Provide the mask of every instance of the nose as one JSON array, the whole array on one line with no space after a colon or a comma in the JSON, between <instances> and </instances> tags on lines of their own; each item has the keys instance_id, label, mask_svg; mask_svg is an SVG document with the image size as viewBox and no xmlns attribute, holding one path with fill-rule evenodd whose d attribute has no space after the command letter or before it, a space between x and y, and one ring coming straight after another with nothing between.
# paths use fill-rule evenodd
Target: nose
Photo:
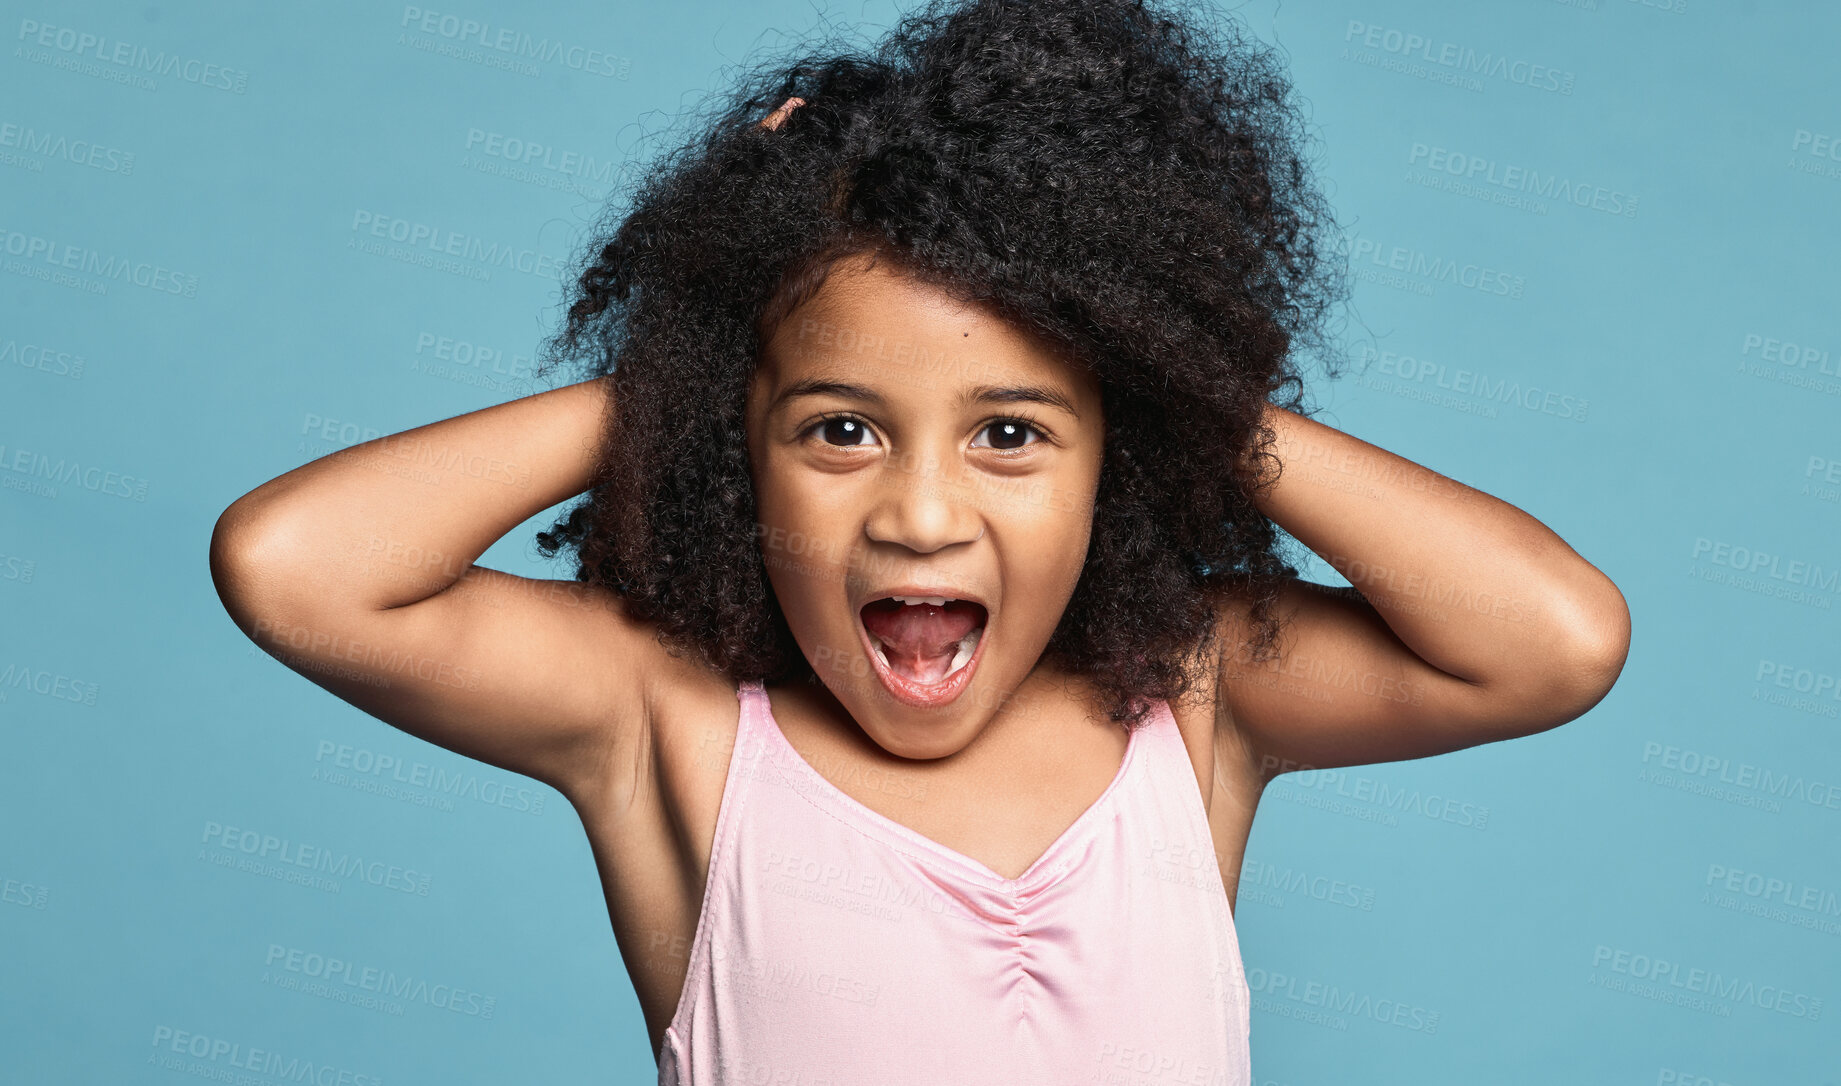
<instances>
[{"instance_id":1,"label":"nose","mask_svg":"<svg viewBox=\"0 0 1841 1086\"><path fill-rule=\"evenodd\" d=\"M936 458L926 457L920 463L893 458L883 466L880 492L864 526L867 535L872 541L898 544L917 553L928 553L957 543L978 541L984 534L983 516L977 504L943 477Z\"/></svg>"}]
</instances>

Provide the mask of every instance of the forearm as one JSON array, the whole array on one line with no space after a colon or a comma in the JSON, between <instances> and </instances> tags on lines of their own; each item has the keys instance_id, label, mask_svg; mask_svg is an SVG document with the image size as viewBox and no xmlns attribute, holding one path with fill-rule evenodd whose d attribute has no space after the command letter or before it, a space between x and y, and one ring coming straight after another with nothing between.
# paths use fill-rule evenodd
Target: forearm
<instances>
[{"instance_id":1,"label":"forearm","mask_svg":"<svg viewBox=\"0 0 1841 1086\"><path fill-rule=\"evenodd\" d=\"M607 381L589 381L533 395L343 449L281 475L240 498L224 513L213 540L213 561L244 560L274 574L275 588L322 604L383 609L415 602L447 589L495 541L528 518L590 487L612 388Z\"/></svg>"},{"instance_id":2,"label":"forearm","mask_svg":"<svg viewBox=\"0 0 1841 1086\"><path fill-rule=\"evenodd\" d=\"M1507 503L1319 422L1269 405L1265 417L1278 435L1273 450L1284 463L1278 482L1254 497L1264 513L1336 569L1372 605L1399 639L1422 659L1445 672L1477 683L1544 682L1555 670L1608 654L1628 633L1624 600L1608 579L1538 520Z\"/></svg>"}]
</instances>

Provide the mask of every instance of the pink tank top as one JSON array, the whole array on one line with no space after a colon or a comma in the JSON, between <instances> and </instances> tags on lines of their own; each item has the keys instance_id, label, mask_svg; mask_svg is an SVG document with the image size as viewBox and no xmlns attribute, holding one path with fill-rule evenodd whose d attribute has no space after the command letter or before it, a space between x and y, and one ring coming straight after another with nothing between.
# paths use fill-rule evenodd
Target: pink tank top
<instances>
[{"instance_id":1,"label":"pink tank top","mask_svg":"<svg viewBox=\"0 0 1841 1086\"><path fill-rule=\"evenodd\" d=\"M1235 929L1191 762L1166 701L1154 701L1107 790L1019 877L1012 880L869 809L821 777L784 738L759 681L739 687L740 715L717 822L705 896L689 953L687 980L658 1055L660 1086L860 1086L1153 1082L1194 1086L1250 1085L1248 993Z\"/></svg>"}]
</instances>

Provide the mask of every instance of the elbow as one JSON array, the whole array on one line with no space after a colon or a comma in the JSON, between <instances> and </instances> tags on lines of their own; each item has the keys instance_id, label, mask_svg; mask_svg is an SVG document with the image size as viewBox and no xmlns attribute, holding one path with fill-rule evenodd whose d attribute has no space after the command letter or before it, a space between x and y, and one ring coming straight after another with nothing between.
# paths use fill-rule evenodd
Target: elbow
<instances>
[{"instance_id":1,"label":"elbow","mask_svg":"<svg viewBox=\"0 0 1841 1086\"><path fill-rule=\"evenodd\" d=\"M269 517L262 515L247 496L228 507L215 522L208 548L208 560L210 576L221 603L234 622L251 637L278 580L277 575L287 557L287 536Z\"/></svg>"},{"instance_id":2,"label":"elbow","mask_svg":"<svg viewBox=\"0 0 1841 1086\"><path fill-rule=\"evenodd\" d=\"M1607 577L1603 582L1603 590L1588 604L1580 608L1577 626L1579 633L1574 651L1577 669L1586 680L1589 689L1596 692L1594 703L1608 692L1620 676L1628 657L1632 624L1627 600Z\"/></svg>"},{"instance_id":3,"label":"elbow","mask_svg":"<svg viewBox=\"0 0 1841 1086\"><path fill-rule=\"evenodd\" d=\"M1601 588L1585 596L1571 596L1569 604L1537 642L1544 650L1520 656L1523 665L1511 671L1512 676L1487 685L1493 705L1492 718L1504 733L1501 738L1517 738L1553 729L1580 718L1603 701L1617 682L1627 661L1631 629L1630 613L1622 595L1607 578Z\"/></svg>"},{"instance_id":4,"label":"elbow","mask_svg":"<svg viewBox=\"0 0 1841 1086\"><path fill-rule=\"evenodd\" d=\"M210 576L220 602L235 623L248 635L253 621L252 590L254 582L251 571L255 563L253 556L260 548L246 514L235 503L219 517L214 525L208 549L208 561Z\"/></svg>"},{"instance_id":5,"label":"elbow","mask_svg":"<svg viewBox=\"0 0 1841 1086\"><path fill-rule=\"evenodd\" d=\"M1551 727L1577 719L1599 704L1617 683L1627 661L1631 637L1631 617L1626 600L1612 582L1605 578L1602 591L1575 605L1568 617L1565 636L1555 639L1560 648L1552 672L1553 680L1550 686L1551 712L1557 715Z\"/></svg>"}]
</instances>

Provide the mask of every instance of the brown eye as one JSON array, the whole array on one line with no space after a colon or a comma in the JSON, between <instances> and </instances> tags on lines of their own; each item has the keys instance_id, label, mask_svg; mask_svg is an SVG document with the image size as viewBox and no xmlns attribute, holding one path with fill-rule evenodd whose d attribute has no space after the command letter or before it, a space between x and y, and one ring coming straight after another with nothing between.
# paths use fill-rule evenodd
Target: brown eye
<instances>
[{"instance_id":1,"label":"brown eye","mask_svg":"<svg viewBox=\"0 0 1841 1086\"><path fill-rule=\"evenodd\" d=\"M864 444L862 438L869 435L869 430L860 420L847 416L835 416L823 420L814 426L824 440L826 444L842 447L858 446Z\"/></svg>"},{"instance_id":2,"label":"brown eye","mask_svg":"<svg viewBox=\"0 0 1841 1086\"><path fill-rule=\"evenodd\" d=\"M1014 442L1014 444L995 444L988 446L1001 451L1015 451L1028 445L1027 436L1032 433L1040 435L1040 431L1025 419L999 419L987 424L986 431L994 434L994 442Z\"/></svg>"}]
</instances>

